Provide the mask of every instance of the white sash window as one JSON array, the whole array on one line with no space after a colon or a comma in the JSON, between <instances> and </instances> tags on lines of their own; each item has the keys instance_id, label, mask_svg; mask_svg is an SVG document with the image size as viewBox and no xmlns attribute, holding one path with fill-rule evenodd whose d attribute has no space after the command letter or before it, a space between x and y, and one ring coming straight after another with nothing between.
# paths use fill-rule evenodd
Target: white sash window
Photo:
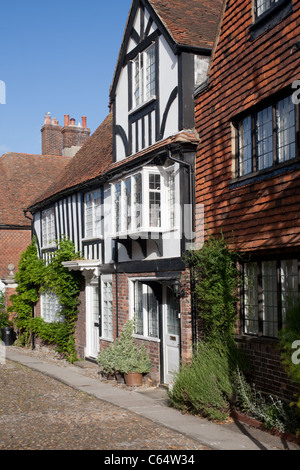
<instances>
[{"instance_id":1,"label":"white sash window","mask_svg":"<svg viewBox=\"0 0 300 470\"><path fill-rule=\"evenodd\" d=\"M172 230L175 226L178 219L176 212L176 205L175 177L174 166L167 169L156 167L148 167L133 175L125 179L112 184L113 204L114 233L119 236L123 234L138 234L142 232L156 232Z\"/></svg>"},{"instance_id":2,"label":"white sash window","mask_svg":"<svg viewBox=\"0 0 300 470\"><path fill-rule=\"evenodd\" d=\"M50 291L42 292L41 299L41 315L45 322L50 323L60 322L64 322L64 318L61 312L61 306L57 295Z\"/></svg>"},{"instance_id":3,"label":"white sash window","mask_svg":"<svg viewBox=\"0 0 300 470\"><path fill-rule=\"evenodd\" d=\"M106 339L113 339L113 295L112 280L111 276L103 276L102 281L102 337Z\"/></svg>"},{"instance_id":4,"label":"white sash window","mask_svg":"<svg viewBox=\"0 0 300 470\"><path fill-rule=\"evenodd\" d=\"M96 190L85 194L84 200L85 216L85 238L89 239L94 238L100 238L102 234L101 226L102 216L102 212L101 195L100 190Z\"/></svg>"},{"instance_id":5,"label":"white sash window","mask_svg":"<svg viewBox=\"0 0 300 470\"><path fill-rule=\"evenodd\" d=\"M56 234L55 227L55 218L54 209L53 207L51 208L43 211L42 214L42 246L45 247L53 246L55 243Z\"/></svg>"},{"instance_id":6,"label":"white sash window","mask_svg":"<svg viewBox=\"0 0 300 470\"><path fill-rule=\"evenodd\" d=\"M137 57L133 60L133 107L134 109L155 96L155 73L156 69L155 56L155 46L153 45L145 51L139 53Z\"/></svg>"}]
</instances>

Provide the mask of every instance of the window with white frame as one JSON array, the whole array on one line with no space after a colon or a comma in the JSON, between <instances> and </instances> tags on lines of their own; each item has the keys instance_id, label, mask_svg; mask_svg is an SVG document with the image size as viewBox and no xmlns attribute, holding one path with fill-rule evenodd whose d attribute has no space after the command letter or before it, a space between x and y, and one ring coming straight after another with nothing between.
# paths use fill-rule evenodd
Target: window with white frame
<instances>
[{"instance_id":1,"label":"window with white frame","mask_svg":"<svg viewBox=\"0 0 300 470\"><path fill-rule=\"evenodd\" d=\"M134 281L134 298L133 302L134 308L135 330L135 334L147 337L159 338L159 304L151 287L138 281Z\"/></svg>"},{"instance_id":2,"label":"window with white frame","mask_svg":"<svg viewBox=\"0 0 300 470\"><path fill-rule=\"evenodd\" d=\"M156 65L155 56L155 45L153 45L146 50L138 54L133 61L133 108L137 107L155 96Z\"/></svg>"},{"instance_id":3,"label":"window with white frame","mask_svg":"<svg viewBox=\"0 0 300 470\"><path fill-rule=\"evenodd\" d=\"M157 167L145 168L139 172L123 180L112 184L114 228L115 233L137 233L143 231L153 231L172 230L176 224L176 202L175 179L174 166L165 169Z\"/></svg>"},{"instance_id":4,"label":"window with white frame","mask_svg":"<svg viewBox=\"0 0 300 470\"><path fill-rule=\"evenodd\" d=\"M243 118L238 124L238 176L243 176L248 175L255 171L259 171L267 169L296 158L296 122L299 111L298 106L293 103L292 96L287 96Z\"/></svg>"},{"instance_id":5,"label":"window with white frame","mask_svg":"<svg viewBox=\"0 0 300 470\"><path fill-rule=\"evenodd\" d=\"M274 260L246 263L244 267L244 333L252 335L263 336L277 338L279 329L284 325L286 314L288 308L295 305L299 300L299 286L298 263L298 259L290 259L288 260Z\"/></svg>"},{"instance_id":6,"label":"window with white frame","mask_svg":"<svg viewBox=\"0 0 300 470\"><path fill-rule=\"evenodd\" d=\"M85 194L84 199L85 221L85 238L100 238L102 234L101 227L102 215L101 192L100 190L96 190Z\"/></svg>"},{"instance_id":7,"label":"window with white frame","mask_svg":"<svg viewBox=\"0 0 300 470\"><path fill-rule=\"evenodd\" d=\"M41 316L47 323L64 322L64 317L61 313L62 307L56 294L50 291L42 292L41 299Z\"/></svg>"},{"instance_id":8,"label":"window with white frame","mask_svg":"<svg viewBox=\"0 0 300 470\"><path fill-rule=\"evenodd\" d=\"M103 276L102 279L102 330L101 337L108 339L113 339L113 297L112 276Z\"/></svg>"},{"instance_id":9,"label":"window with white frame","mask_svg":"<svg viewBox=\"0 0 300 470\"><path fill-rule=\"evenodd\" d=\"M51 208L43 211L42 214L42 245L43 247L52 246L55 242L56 235L55 224L55 214L54 207Z\"/></svg>"}]
</instances>

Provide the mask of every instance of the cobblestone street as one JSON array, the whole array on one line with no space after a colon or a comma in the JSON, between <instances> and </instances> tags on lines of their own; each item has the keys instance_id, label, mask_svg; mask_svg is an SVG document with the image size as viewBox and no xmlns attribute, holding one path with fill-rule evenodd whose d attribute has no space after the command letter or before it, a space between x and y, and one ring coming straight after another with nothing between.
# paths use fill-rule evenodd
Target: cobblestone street
<instances>
[{"instance_id":1,"label":"cobblestone street","mask_svg":"<svg viewBox=\"0 0 300 470\"><path fill-rule=\"evenodd\" d=\"M159 425L149 420L102 401L76 390L40 373L16 363L8 361L0 366L0 450L7 450L181 450L203 450L207 448L181 434Z\"/></svg>"}]
</instances>

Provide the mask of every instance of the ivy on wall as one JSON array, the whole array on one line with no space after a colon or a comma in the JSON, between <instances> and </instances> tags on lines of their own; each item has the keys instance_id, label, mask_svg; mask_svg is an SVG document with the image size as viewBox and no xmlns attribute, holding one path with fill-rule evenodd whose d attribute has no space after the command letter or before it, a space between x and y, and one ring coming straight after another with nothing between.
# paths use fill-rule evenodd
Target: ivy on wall
<instances>
[{"instance_id":1,"label":"ivy on wall","mask_svg":"<svg viewBox=\"0 0 300 470\"><path fill-rule=\"evenodd\" d=\"M80 286L80 273L70 272L61 263L80 257L75 251L74 244L69 240L64 238L58 243L58 247L49 262L39 259L36 246L36 241L33 237L32 242L21 256L16 277L17 287L16 294L12 295L9 310L17 314L14 322L18 332L19 343L24 345L30 343L33 334L47 343L55 345L57 351L62 354L72 363L76 359L74 331L78 313ZM39 299L41 292L54 292L58 298L61 306L61 314L64 318L64 322L46 323L42 317L33 317L33 310Z\"/></svg>"},{"instance_id":2,"label":"ivy on wall","mask_svg":"<svg viewBox=\"0 0 300 470\"><path fill-rule=\"evenodd\" d=\"M205 242L201 250L190 252L188 262L191 269L195 285L194 291L196 298L198 315L200 318L202 328L202 332L204 339L232 338L237 318L236 314L237 290L241 281L237 265L240 255L230 250L227 242L222 233L218 239L210 235Z\"/></svg>"}]
</instances>

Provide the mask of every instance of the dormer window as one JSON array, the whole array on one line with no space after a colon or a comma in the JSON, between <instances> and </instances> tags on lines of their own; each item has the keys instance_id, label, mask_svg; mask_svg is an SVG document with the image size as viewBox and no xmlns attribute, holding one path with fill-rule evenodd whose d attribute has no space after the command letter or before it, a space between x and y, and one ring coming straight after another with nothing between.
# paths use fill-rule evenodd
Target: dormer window
<instances>
[{"instance_id":1,"label":"dormer window","mask_svg":"<svg viewBox=\"0 0 300 470\"><path fill-rule=\"evenodd\" d=\"M156 68L155 53L155 45L152 45L151 47L144 51L138 54L133 61L133 108L138 107L149 100L155 96L155 72Z\"/></svg>"}]
</instances>

